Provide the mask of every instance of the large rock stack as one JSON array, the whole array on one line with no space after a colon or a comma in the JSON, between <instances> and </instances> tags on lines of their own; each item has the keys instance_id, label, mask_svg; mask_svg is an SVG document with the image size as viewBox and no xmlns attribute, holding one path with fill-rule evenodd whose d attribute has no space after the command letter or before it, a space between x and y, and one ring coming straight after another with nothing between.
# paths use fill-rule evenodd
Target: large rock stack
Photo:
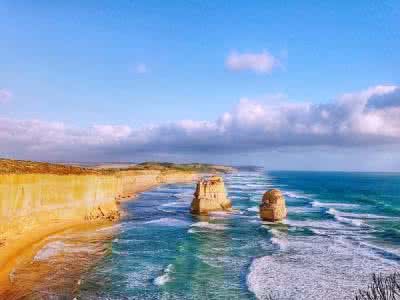
<instances>
[{"instance_id":1,"label":"large rock stack","mask_svg":"<svg viewBox=\"0 0 400 300\"><path fill-rule=\"evenodd\" d=\"M276 221L281 220L287 216L287 211L284 197L280 191L276 189L272 189L264 193L259 209L260 209L260 216L263 220L268 221L272 221L272 222Z\"/></svg>"},{"instance_id":2,"label":"large rock stack","mask_svg":"<svg viewBox=\"0 0 400 300\"><path fill-rule=\"evenodd\" d=\"M195 214L206 214L211 211L224 211L231 210L232 205L226 194L223 179L218 176L213 176L207 179L203 179L198 182L197 185L193 200L191 204L191 212Z\"/></svg>"}]
</instances>

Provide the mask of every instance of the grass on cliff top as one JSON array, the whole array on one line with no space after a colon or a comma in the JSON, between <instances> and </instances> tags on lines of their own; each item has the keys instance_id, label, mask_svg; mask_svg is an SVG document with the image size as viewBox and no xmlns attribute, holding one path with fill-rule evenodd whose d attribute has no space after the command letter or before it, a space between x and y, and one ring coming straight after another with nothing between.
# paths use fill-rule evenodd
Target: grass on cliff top
<instances>
[{"instance_id":1,"label":"grass on cliff top","mask_svg":"<svg viewBox=\"0 0 400 300\"><path fill-rule=\"evenodd\" d=\"M0 159L0 174L48 174L71 175L96 174L100 174L103 172L92 169L76 166L65 165L61 164L57 164L42 162L38 162L19 160L4 159Z\"/></svg>"},{"instance_id":2,"label":"grass on cliff top","mask_svg":"<svg viewBox=\"0 0 400 300\"><path fill-rule=\"evenodd\" d=\"M166 162L143 162L145 163L137 164L134 168L138 170L141 169L147 170L146 169L166 170L170 169L175 170L191 172L206 173L229 173L235 171L235 169L231 167L219 165L207 164L198 163L182 164L177 164Z\"/></svg>"},{"instance_id":3,"label":"grass on cliff top","mask_svg":"<svg viewBox=\"0 0 400 300\"><path fill-rule=\"evenodd\" d=\"M147 170L172 171L208 173L226 173L234 171L234 169L229 167L205 164L178 164L159 162L147 162L120 168L117 166L113 168L101 168L99 169L74 165L27 161L22 160L0 159L0 174L46 174L69 175L85 175L90 174L105 175L114 174L120 171L130 170L134 171Z\"/></svg>"}]
</instances>

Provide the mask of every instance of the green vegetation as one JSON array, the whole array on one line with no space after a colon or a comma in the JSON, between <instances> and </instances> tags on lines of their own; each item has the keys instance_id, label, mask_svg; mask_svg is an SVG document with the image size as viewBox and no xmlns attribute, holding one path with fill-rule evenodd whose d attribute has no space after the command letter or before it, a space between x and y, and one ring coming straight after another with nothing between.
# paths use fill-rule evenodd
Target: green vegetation
<instances>
[{"instance_id":1,"label":"green vegetation","mask_svg":"<svg viewBox=\"0 0 400 300\"><path fill-rule=\"evenodd\" d=\"M159 170L172 169L174 170L185 171L203 173L229 173L235 171L235 168L225 166L209 164L194 163L186 164L177 164L165 162L144 162L137 165L133 168L137 170L142 169L150 169L154 170L155 169Z\"/></svg>"},{"instance_id":2,"label":"green vegetation","mask_svg":"<svg viewBox=\"0 0 400 300\"><path fill-rule=\"evenodd\" d=\"M0 174L47 174L68 175L72 174L77 175L91 174L104 175L110 175L120 171L133 170L131 171L149 170L172 171L208 173L227 173L235 171L234 168L217 165L193 163L191 164L177 164L165 162L146 162L138 164L120 164L106 165L98 167L90 167L74 164L58 164L43 162L37 162L21 160L0 159Z\"/></svg>"},{"instance_id":3,"label":"green vegetation","mask_svg":"<svg viewBox=\"0 0 400 300\"><path fill-rule=\"evenodd\" d=\"M77 174L75 175L84 174L101 174L102 172L93 169L76 166L65 165L61 164L56 164L44 162L37 162L22 160L0 159L0 174L53 174L62 175Z\"/></svg>"}]
</instances>

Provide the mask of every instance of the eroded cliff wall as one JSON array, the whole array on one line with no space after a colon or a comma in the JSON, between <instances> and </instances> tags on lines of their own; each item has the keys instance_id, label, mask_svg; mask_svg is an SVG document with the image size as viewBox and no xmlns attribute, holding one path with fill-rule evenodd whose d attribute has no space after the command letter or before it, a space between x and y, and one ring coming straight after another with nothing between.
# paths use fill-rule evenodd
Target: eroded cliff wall
<instances>
[{"instance_id":1,"label":"eroded cliff wall","mask_svg":"<svg viewBox=\"0 0 400 300\"><path fill-rule=\"evenodd\" d=\"M38 240L51 233L73 225L94 220L116 220L119 216L118 201L132 197L136 194L161 184L192 181L197 177L196 173L173 171L146 170L120 171L109 175L99 174L73 174L69 175L47 174L0 174L0 268L23 247Z\"/></svg>"},{"instance_id":2,"label":"eroded cliff wall","mask_svg":"<svg viewBox=\"0 0 400 300\"><path fill-rule=\"evenodd\" d=\"M208 214L208 212L217 211L227 211L231 210L232 205L226 194L223 178L219 176L211 176L213 177L203 179L198 182L194 196L191 205L191 212L195 214Z\"/></svg>"}]
</instances>

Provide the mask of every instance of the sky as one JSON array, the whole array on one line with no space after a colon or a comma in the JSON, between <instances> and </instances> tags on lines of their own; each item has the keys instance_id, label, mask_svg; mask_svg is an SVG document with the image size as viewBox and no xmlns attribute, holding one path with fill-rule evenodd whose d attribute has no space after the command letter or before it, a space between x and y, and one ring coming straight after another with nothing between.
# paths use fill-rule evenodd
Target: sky
<instances>
[{"instance_id":1,"label":"sky","mask_svg":"<svg viewBox=\"0 0 400 300\"><path fill-rule=\"evenodd\" d=\"M400 171L400 1L89 1L0 1L0 157L49 161L126 161L165 160L179 162L199 161L216 163L261 165L271 169L385 171Z\"/></svg>"}]
</instances>

